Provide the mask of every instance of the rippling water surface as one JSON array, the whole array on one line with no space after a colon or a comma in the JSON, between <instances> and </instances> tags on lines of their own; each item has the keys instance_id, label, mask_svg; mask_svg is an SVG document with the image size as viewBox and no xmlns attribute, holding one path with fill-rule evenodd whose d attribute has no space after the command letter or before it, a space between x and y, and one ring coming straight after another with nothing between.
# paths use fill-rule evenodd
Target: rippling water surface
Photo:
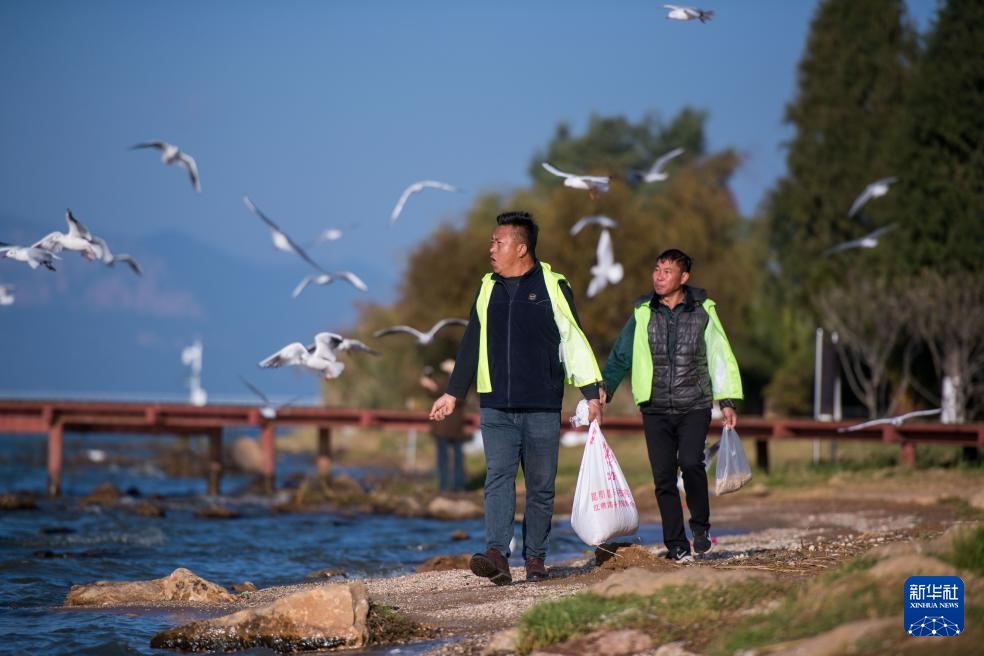
<instances>
[{"instance_id":1,"label":"rippling water surface","mask_svg":"<svg viewBox=\"0 0 984 656\"><path fill-rule=\"evenodd\" d=\"M174 443L172 439L88 436L84 439L66 437L65 462L62 499L40 501L40 510L7 512L0 515L0 653L89 654L169 654L149 647L150 638L158 631L199 617L192 611L60 609L70 585L101 580L141 580L159 578L182 566L225 587L248 580L260 587L301 582L309 573L326 568L340 569L353 578L399 575L413 571L416 565L435 555L485 550L482 519L457 522L369 515L345 516L334 513L304 514L273 514L269 497L231 494L249 483L245 475L225 475L222 484L226 497L206 497L204 479L165 477L152 456ZM38 436L0 438L0 493L25 490L41 494L45 488L45 438ZM108 480L121 490L130 490L144 497L163 495L165 518L136 516L124 507L140 500L137 496L125 498L123 508L82 507L79 500L97 485ZM563 520L553 529L550 562L582 554L586 549ZM310 455L280 454L277 467L281 484L293 473L313 470ZM195 512L216 501L241 513L242 518L225 520L195 518ZM128 456L127 465L92 463L86 456L90 448ZM646 543L662 542L658 526L643 525L639 534ZM460 528L472 537L454 542L450 536ZM261 648L246 653L273 653ZM357 478L365 472L348 470ZM398 653L413 653L403 646Z\"/></svg>"}]
</instances>

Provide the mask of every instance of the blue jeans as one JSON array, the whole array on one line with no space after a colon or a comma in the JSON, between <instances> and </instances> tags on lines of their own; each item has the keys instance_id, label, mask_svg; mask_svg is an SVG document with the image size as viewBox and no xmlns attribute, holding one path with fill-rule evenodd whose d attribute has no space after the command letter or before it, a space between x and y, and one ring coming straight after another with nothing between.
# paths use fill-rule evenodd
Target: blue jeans
<instances>
[{"instance_id":1,"label":"blue jeans","mask_svg":"<svg viewBox=\"0 0 984 656\"><path fill-rule=\"evenodd\" d=\"M452 439L435 436L439 487L439 491L463 491L465 487L465 476L464 463L461 439ZM449 459L453 459L453 466L449 463Z\"/></svg>"},{"instance_id":2,"label":"blue jeans","mask_svg":"<svg viewBox=\"0 0 984 656\"><path fill-rule=\"evenodd\" d=\"M551 528L560 437L560 412L514 412L482 407L480 416L487 470L484 492L485 516L487 546L498 550L508 558L510 554L509 545L514 533L514 520L516 504L516 491L515 484L518 466L522 465L526 487L526 503L522 527L524 559L530 556L545 558Z\"/></svg>"}]
</instances>

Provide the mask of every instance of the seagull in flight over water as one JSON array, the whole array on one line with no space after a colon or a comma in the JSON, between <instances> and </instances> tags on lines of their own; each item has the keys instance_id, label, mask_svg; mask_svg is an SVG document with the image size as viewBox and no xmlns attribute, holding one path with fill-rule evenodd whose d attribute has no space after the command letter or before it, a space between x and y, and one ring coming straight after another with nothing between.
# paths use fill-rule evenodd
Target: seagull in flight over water
<instances>
[{"instance_id":1,"label":"seagull in flight over water","mask_svg":"<svg viewBox=\"0 0 984 656\"><path fill-rule=\"evenodd\" d=\"M69 208L65 215L69 229L68 233L51 232L35 243L32 247L56 253L66 250L77 251L89 261L96 259L101 259L102 255L101 247L93 242L92 234L84 225L75 218Z\"/></svg>"},{"instance_id":2,"label":"seagull in flight over water","mask_svg":"<svg viewBox=\"0 0 984 656\"><path fill-rule=\"evenodd\" d=\"M664 3L663 7L671 10L667 15L667 19L687 21L696 19L703 23L710 21L714 15L714 11L706 10L690 7L683 7Z\"/></svg>"},{"instance_id":3,"label":"seagull in flight over water","mask_svg":"<svg viewBox=\"0 0 984 656\"><path fill-rule=\"evenodd\" d=\"M309 284L327 285L339 279L345 280L357 289L364 292L368 291L368 288L364 281L352 272L346 271L340 271L336 272L309 275L302 279L292 293L292 298L297 298Z\"/></svg>"},{"instance_id":4,"label":"seagull in flight over water","mask_svg":"<svg viewBox=\"0 0 984 656\"><path fill-rule=\"evenodd\" d=\"M456 325L467 326L468 322L463 319L451 318L447 318L439 321L432 326L428 332L424 333L414 328L404 325L399 325L376 331L372 336L376 338L392 334L403 333L413 335L416 339L419 345L428 345L434 340L436 333L446 326L451 325Z\"/></svg>"},{"instance_id":5,"label":"seagull in flight over water","mask_svg":"<svg viewBox=\"0 0 984 656\"><path fill-rule=\"evenodd\" d=\"M577 234L585 227L589 225L598 225L606 229L618 228L618 224L615 220L603 215L585 217L577 221L570 229L570 234L573 236Z\"/></svg>"},{"instance_id":6,"label":"seagull in flight over water","mask_svg":"<svg viewBox=\"0 0 984 656\"><path fill-rule=\"evenodd\" d=\"M676 148L658 158L648 171L642 173L642 180L647 183L660 181L664 181L668 178L668 174L662 170L666 163L684 153L684 148Z\"/></svg>"},{"instance_id":7,"label":"seagull in flight over water","mask_svg":"<svg viewBox=\"0 0 984 656\"><path fill-rule=\"evenodd\" d=\"M52 272L56 270L53 264L53 260L60 260L61 258L50 251L43 249L34 247L11 245L0 241L0 259L11 259L27 263L33 269L43 266Z\"/></svg>"},{"instance_id":8,"label":"seagull in flight over water","mask_svg":"<svg viewBox=\"0 0 984 656\"><path fill-rule=\"evenodd\" d=\"M870 249L878 246L878 241L880 237L895 227L895 224L888 224L859 239L841 243L827 250L824 254L828 256L836 253L858 248L866 248Z\"/></svg>"},{"instance_id":9,"label":"seagull in flight over water","mask_svg":"<svg viewBox=\"0 0 984 656\"><path fill-rule=\"evenodd\" d=\"M889 187L897 181L897 177L888 177L876 181L868 185L858 197L854 201L848 213L848 217L853 217L869 200L883 196L889 191Z\"/></svg>"},{"instance_id":10,"label":"seagull in flight over water","mask_svg":"<svg viewBox=\"0 0 984 656\"><path fill-rule=\"evenodd\" d=\"M896 427L901 425L906 421L916 417L931 416L941 414L942 409L939 408L935 409L910 412L899 416L882 418L872 420L848 427L838 429L838 433L852 432L872 426L878 425L889 424Z\"/></svg>"},{"instance_id":11,"label":"seagull in flight over water","mask_svg":"<svg viewBox=\"0 0 984 656\"><path fill-rule=\"evenodd\" d=\"M100 261L107 266L112 267L118 262L122 262L128 265L135 274L142 275L142 271L138 263L131 255L127 254L114 255L111 251L106 241L99 237L93 237L92 242L100 247L101 253Z\"/></svg>"},{"instance_id":12,"label":"seagull in flight over water","mask_svg":"<svg viewBox=\"0 0 984 656\"><path fill-rule=\"evenodd\" d=\"M422 191L426 188L431 188L451 192L455 192L460 191L452 185L443 182L431 180L423 180L411 184L404 190L393 209L391 213L389 221L390 225L394 224L402 212L409 198L414 194Z\"/></svg>"},{"instance_id":13,"label":"seagull in flight over water","mask_svg":"<svg viewBox=\"0 0 984 656\"><path fill-rule=\"evenodd\" d=\"M591 269L592 278L587 289L587 297L592 298L602 291L608 284L616 284L622 280L624 273L623 264L614 262L613 245L608 229L602 231L596 248L597 262Z\"/></svg>"},{"instance_id":14,"label":"seagull in flight over water","mask_svg":"<svg viewBox=\"0 0 984 656\"><path fill-rule=\"evenodd\" d=\"M576 189L587 190L592 198L596 198L598 193L609 191L610 176L595 176L581 175L569 173L559 170L548 162L542 162L543 168L552 174L559 177L564 178L564 186Z\"/></svg>"},{"instance_id":15,"label":"seagull in flight over water","mask_svg":"<svg viewBox=\"0 0 984 656\"><path fill-rule=\"evenodd\" d=\"M155 140L134 145L130 150L150 148L156 148L162 152L161 161L166 165L171 165L175 163L184 168L188 173L192 184L196 192L201 192L201 185L196 162L194 158L181 150L176 146L160 140Z\"/></svg>"},{"instance_id":16,"label":"seagull in flight over water","mask_svg":"<svg viewBox=\"0 0 984 656\"><path fill-rule=\"evenodd\" d=\"M272 241L275 248L282 251L296 254L303 259L309 264L319 271L324 272L324 269L316 262L274 222L261 211L251 200L248 196L243 196L243 201L246 207L265 223L271 230Z\"/></svg>"}]
</instances>

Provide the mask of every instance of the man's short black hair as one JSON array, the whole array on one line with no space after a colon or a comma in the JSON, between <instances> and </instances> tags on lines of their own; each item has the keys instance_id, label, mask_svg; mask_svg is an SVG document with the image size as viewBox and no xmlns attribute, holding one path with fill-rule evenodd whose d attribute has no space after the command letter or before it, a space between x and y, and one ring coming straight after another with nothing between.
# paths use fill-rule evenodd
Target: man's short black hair
<instances>
[{"instance_id":1,"label":"man's short black hair","mask_svg":"<svg viewBox=\"0 0 984 656\"><path fill-rule=\"evenodd\" d=\"M657 258L656 263L667 261L675 262L683 272L690 272L692 265L692 258L683 252L677 249L668 249L660 254Z\"/></svg>"},{"instance_id":2,"label":"man's short black hair","mask_svg":"<svg viewBox=\"0 0 984 656\"><path fill-rule=\"evenodd\" d=\"M498 225L509 225L519 229L520 232L531 256L535 257L536 247L539 229L532 215L525 211L512 211L499 214L496 219Z\"/></svg>"}]
</instances>

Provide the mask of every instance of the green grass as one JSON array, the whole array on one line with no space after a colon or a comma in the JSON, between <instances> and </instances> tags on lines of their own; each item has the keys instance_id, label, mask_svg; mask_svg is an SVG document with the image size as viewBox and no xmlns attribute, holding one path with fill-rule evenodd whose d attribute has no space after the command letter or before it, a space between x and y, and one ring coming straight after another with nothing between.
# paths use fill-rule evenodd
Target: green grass
<instances>
[{"instance_id":1,"label":"green grass","mask_svg":"<svg viewBox=\"0 0 984 656\"><path fill-rule=\"evenodd\" d=\"M519 625L520 631L519 649L522 654L603 628L633 628L643 630L659 642L672 642L715 631L721 619L740 609L749 607L763 600L781 594L779 584L756 581L748 581L721 588L703 589L691 586L667 588L651 596L627 596L611 599L588 593L580 593L563 599L537 604L523 615Z\"/></svg>"},{"instance_id":2,"label":"green grass","mask_svg":"<svg viewBox=\"0 0 984 656\"><path fill-rule=\"evenodd\" d=\"M984 576L984 526L978 526L975 530L966 532L954 541L951 552L943 558L959 569L971 571L980 576Z\"/></svg>"},{"instance_id":3,"label":"green grass","mask_svg":"<svg viewBox=\"0 0 984 656\"><path fill-rule=\"evenodd\" d=\"M974 507L965 499L961 497L946 497L939 499L938 504L951 508L953 513L954 519L961 521L977 521L984 520L984 510Z\"/></svg>"}]
</instances>

